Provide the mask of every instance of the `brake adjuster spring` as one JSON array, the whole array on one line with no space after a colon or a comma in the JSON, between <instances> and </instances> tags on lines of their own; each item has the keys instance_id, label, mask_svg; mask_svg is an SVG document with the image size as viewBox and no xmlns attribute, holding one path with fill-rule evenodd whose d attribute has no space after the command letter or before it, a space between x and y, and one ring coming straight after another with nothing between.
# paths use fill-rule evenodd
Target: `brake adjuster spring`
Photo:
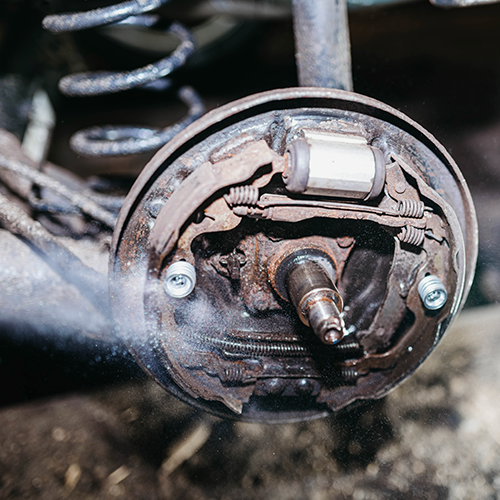
<instances>
[{"instance_id":1,"label":"brake adjuster spring","mask_svg":"<svg viewBox=\"0 0 500 500\"><path fill-rule=\"evenodd\" d=\"M178 96L188 107L188 114L177 123L163 129L129 126L97 126L79 131L71 138L71 147L75 152L84 156L117 156L137 154L155 150L167 143L171 138L201 116L205 111L202 100L191 86L182 86L178 92ZM64 95L82 97L100 95L119 92L137 87L152 86L184 64L196 48L192 33L177 21L170 25L168 32L180 41L178 47L168 56L156 62L132 71L116 72L84 72L63 77L59 83L59 88ZM53 33L72 32L105 25L136 21L140 23L144 13L152 11L170 0L130 0L121 3L84 12L50 15L43 20L43 27ZM165 89L170 86L170 82L166 81Z\"/></svg>"},{"instance_id":2,"label":"brake adjuster spring","mask_svg":"<svg viewBox=\"0 0 500 500\"><path fill-rule=\"evenodd\" d=\"M422 246L425 236L425 230L421 228L416 227L407 225L402 227L400 233L397 235L401 242L410 245L417 247Z\"/></svg>"},{"instance_id":3,"label":"brake adjuster spring","mask_svg":"<svg viewBox=\"0 0 500 500\"><path fill-rule=\"evenodd\" d=\"M405 217L418 218L422 218L424 215L425 206L424 202L415 200L408 199L404 199L399 201L398 210L400 216Z\"/></svg>"},{"instance_id":4,"label":"brake adjuster spring","mask_svg":"<svg viewBox=\"0 0 500 500\"><path fill-rule=\"evenodd\" d=\"M232 207L237 206L255 206L259 199L259 190L257 187L249 185L245 185L241 186L237 186L231 187L229 193L223 196L228 204Z\"/></svg>"}]
</instances>

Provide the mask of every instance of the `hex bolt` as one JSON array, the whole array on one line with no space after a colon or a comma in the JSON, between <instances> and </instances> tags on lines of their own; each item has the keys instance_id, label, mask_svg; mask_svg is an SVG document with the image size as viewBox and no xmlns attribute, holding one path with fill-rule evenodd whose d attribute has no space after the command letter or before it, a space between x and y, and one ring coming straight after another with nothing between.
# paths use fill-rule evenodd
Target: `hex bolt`
<instances>
[{"instance_id":1,"label":"hex bolt","mask_svg":"<svg viewBox=\"0 0 500 500\"><path fill-rule=\"evenodd\" d=\"M445 304L447 300L447 292L445 287L439 278L433 275L428 275L421 280L418 285L418 292L425 308L432 311L441 309Z\"/></svg>"},{"instance_id":2,"label":"hex bolt","mask_svg":"<svg viewBox=\"0 0 500 500\"><path fill-rule=\"evenodd\" d=\"M166 293L173 298L183 298L189 295L194 290L196 282L196 272L194 266L187 262L183 261L179 261L170 265L167 271L164 283L164 288Z\"/></svg>"}]
</instances>

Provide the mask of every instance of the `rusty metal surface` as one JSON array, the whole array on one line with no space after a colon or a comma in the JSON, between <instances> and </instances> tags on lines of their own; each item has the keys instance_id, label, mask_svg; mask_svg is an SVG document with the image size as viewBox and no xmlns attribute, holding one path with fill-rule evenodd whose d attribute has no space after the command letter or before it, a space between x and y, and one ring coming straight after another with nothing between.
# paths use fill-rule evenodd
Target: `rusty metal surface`
<instances>
[{"instance_id":1,"label":"rusty metal surface","mask_svg":"<svg viewBox=\"0 0 500 500\"><path fill-rule=\"evenodd\" d=\"M273 173L279 172L284 162L282 158L277 155L262 141L247 147L241 154L215 164L208 162L201 165L181 186L161 209L150 237L150 243L152 250L153 258L163 257L171 251L176 243L179 235L178 228L183 226L188 219L200 205L200 200L205 201L221 189L228 186L244 182L251 178L259 168L270 163L277 166L273 168Z\"/></svg>"},{"instance_id":2,"label":"rusty metal surface","mask_svg":"<svg viewBox=\"0 0 500 500\"><path fill-rule=\"evenodd\" d=\"M468 289L476 253L474 211L460 173L438 142L402 115L373 100L344 92L321 89L295 89L254 96L210 113L157 154L143 172L126 201L115 230L111 266L113 307L124 337L144 369L175 395L218 414L249 420L294 420L319 416L360 399L380 397L415 370L432 349L460 307ZM276 162L303 126L334 132L361 135L384 152L387 165L386 193L373 202L358 205L287 196L276 176L284 167L257 170L259 166ZM335 262L339 290L347 306L344 318L349 334L338 346L323 345L299 319L293 307L278 296L272 286L273 272L269 275L267 261L310 244L328 249ZM192 295L184 299L168 298L162 285L168 266L181 259L196 267L197 283ZM442 278L451 298L442 309L430 316L423 308L417 290L418 281L430 273ZM251 155L261 146L259 163ZM148 207L158 203L164 207L152 212ZM228 187L243 184L242 189L230 191ZM240 174L230 168L240 165ZM253 168L245 173L246 163Z\"/></svg>"},{"instance_id":3,"label":"rusty metal surface","mask_svg":"<svg viewBox=\"0 0 500 500\"><path fill-rule=\"evenodd\" d=\"M406 132L416 137L429 149L421 159L425 164L427 176L431 177L436 190L450 203L457 214L465 237L467 249L466 290L470 289L472 282L477 255L477 222L474 206L464 178L453 159L442 145L424 128L399 111L384 103L362 95L332 89L310 88L293 88L289 89L279 89L247 97L213 110L175 137L153 157L138 178L125 202L117 222L117 228L113 236L113 244L115 248L136 201L144 196L149 185L180 155L206 136L205 131L209 129L214 133L245 117L250 109L255 113L284 109L293 101L293 107L321 107L358 112L364 115L371 115L396 124L399 130L393 138L385 137L380 145L375 140L374 144L384 150L389 142L396 152L399 148L397 139ZM446 171L434 172L432 162L427 159L436 155L446 166ZM447 189L448 185L457 186L454 190Z\"/></svg>"}]
</instances>

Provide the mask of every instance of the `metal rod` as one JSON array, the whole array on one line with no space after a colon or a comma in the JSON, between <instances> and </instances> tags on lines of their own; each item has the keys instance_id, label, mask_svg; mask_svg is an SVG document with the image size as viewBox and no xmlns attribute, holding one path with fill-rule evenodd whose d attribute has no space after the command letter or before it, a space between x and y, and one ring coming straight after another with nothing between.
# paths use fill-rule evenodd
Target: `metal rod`
<instances>
[{"instance_id":1,"label":"metal rod","mask_svg":"<svg viewBox=\"0 0 500 500\"><path fill-rule=\"evenodd\" d=\"M353 87L352 78L350 45L346 0L292 0L296 51L296 59L300 86L324 87L352 91Z\"/></svg>"},{"instance_id":2,"label":"metal rod","mask_svg":"<svg viewBox=\"0 0 500 500\"><path fill-rule=\"evenodd\" d=\"M19 207L0 193L0 225L7 230L27 241L48 257L63 273L64 277L79 287L103 310L107 310L108 304L107 277L103 275L85 265L80 259L61 243L60 239L53 235L40 223L34 220Z\"/></svg>"},{"instance_id":3,"label":"metal rod","mask_svg":"<svg viewBox=\"0 0 500 500\"><path fill-rule=\"evenodd\" d=\"M28 179L37 185L52 191L67 199L71 204L78 208L84 213L110 228L114 228L116 220L116 215L103 208L94 201L88 197L70 189L58 181L43 173L19 161L10 159L0 154L0 169L4 169Z\"/></svg>"}]
</instances>

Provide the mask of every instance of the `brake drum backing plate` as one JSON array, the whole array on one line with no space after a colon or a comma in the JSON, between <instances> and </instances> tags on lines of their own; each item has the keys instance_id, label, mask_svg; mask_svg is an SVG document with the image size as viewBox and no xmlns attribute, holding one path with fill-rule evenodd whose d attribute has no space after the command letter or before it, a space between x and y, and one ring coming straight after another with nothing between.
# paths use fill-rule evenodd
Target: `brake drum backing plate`
<instances>
[{"instance_id":1,"label":"brake drum backing plate","mask_svg":"<svg viewBox=\"0 0 500 500\"><path fill-rule=\"evenodd\" d=\"M292 88L261 93L218 108L199 119L159 151L142 172L126 199L115 230L110 265L110 285L114 314L123 338L143 369L162 386L185 401L222 416L251 421L294 421L322 416L360 400L380 398L408 377L428 356L462 306L471 285L477 253L477 224L471 198L461 173L447 152L430 134L401 113L373 99L344 91L318 88Z\"/></svg>"}]
</instances>

